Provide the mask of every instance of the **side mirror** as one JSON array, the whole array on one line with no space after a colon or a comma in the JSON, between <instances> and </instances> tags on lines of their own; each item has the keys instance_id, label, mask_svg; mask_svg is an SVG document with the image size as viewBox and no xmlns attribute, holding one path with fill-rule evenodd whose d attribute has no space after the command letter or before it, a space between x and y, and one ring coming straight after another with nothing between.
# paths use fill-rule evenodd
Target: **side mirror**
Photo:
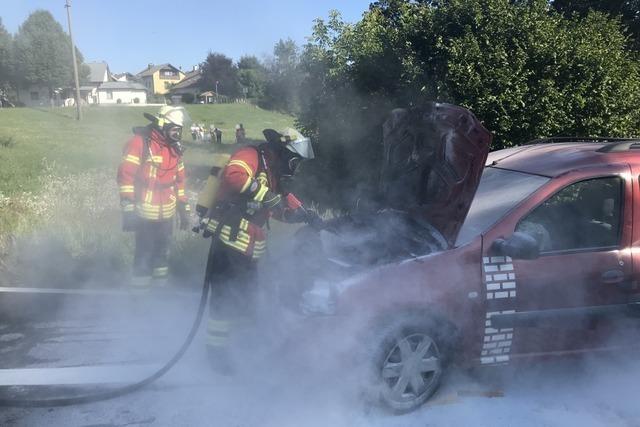
<instances>
[{"instance_id":1,"label":"side mirror","mask_svg":"<svg viewBox=\"0 0 640 427\"><path fill-rule=\"evenodd\" d=\"M509 238L503 239L498 239L494 241L491 247L491 252L497 255L508 256L514 259L535 259L539 257L539 248L538 241L529 234L521 232L514 232Z\"/></svg>"}]
</instances>

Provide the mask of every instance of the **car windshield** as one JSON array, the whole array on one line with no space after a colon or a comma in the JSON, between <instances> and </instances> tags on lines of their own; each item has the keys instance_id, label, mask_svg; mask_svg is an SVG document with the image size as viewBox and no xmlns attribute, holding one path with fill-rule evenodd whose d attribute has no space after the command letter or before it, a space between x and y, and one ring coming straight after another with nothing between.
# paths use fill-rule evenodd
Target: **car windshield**
<instances>
[{"instance_id":1,"label":"car windshield","mask_svg":"<svg viewBox=\"0 0 640 427\"><path fill-rule=\"evenodd\" d=\"M490 226L494 224L509 211L547 182L549 178L520 172L492 167L485 167L477 191L470 207L469 212L460 231L456 242L456 246L464 245L480 234L487 230Z\"/></svg>"}]
</instances>

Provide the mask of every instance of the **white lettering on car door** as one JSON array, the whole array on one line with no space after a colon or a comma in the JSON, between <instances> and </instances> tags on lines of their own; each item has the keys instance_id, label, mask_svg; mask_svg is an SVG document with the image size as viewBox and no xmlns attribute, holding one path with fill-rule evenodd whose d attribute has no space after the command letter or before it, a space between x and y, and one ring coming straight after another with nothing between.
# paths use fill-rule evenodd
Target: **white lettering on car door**
<instances>
[{"instance_id":1,"label":"white lettering on car door","mask_svg":"<svg viewBox=\"0 0 640 427\"><path fill-rule=\"evenodd\" d=\"M485 329L480 360L482 365L505 363L509 362L514 330L513 328L502 328L498 329L493 327L491 319L492 315L515 313L516 277L511 257L483 257L483 270L486 289L487 309L485 321ZM491 305L499 305L502 310L490 310Z\"/></svg>"}]
</instances>

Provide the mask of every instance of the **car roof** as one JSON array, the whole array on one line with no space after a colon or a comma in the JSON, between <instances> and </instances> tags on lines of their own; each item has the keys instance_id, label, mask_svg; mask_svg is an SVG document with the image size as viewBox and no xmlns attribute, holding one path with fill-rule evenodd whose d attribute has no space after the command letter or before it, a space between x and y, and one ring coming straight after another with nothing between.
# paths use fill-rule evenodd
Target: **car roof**
<instances>
[{"instance_id":1,"label":"car roof","mask_svg":"<svg viewBox=\"0 0 640 427\"><path fill-rule=\"evenodd\" d=\"M537 143L509 148L491 152L488 157L485 165L524 172L549 177L554 177L579 168L616 163L626 163L640 165L640 140L613 142L573 142L551 143Z\"/></svg>"}]
</instances>

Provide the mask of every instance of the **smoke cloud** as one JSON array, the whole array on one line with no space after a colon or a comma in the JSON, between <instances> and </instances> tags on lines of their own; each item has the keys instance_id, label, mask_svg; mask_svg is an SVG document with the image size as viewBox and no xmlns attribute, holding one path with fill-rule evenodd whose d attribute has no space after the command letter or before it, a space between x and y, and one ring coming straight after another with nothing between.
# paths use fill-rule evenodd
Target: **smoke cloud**
<instances>
[{"instance_id":1,"label":"smoke cloud","mask_svg":"<svg viewBox=\"0 0 640 427\"><path fill-rule=\"evenodd\" d=\"M322 255L315 247L304 252L295 243L297 228L273 224L270 254L262 263L263 280L256 322L233 341L232 353L237 373L226 377L212 370L205 351L205 332L203 327L183 360L160 381L137 393L100 403L53 409L0 409L0 424L12 426L172 426L176 425L267 426L454 426L465 425L488 426L505 425L530 426L634 426L640 417L634 392L640 379L640 362L627 352L531 363L507 367L466 370L454 367L430 401L413 413L397 416L381 408L370 384L368 367L359 356L368 352L351 329L328 316L313 319L313 324L297 310L301 291L313 285L315 271L305 269L303 261L313 260L309 252ZM131 381L139 380L172 356L184 338L196 313L208 242L199 237L178 233L176 247L189 263L173 288L144 294L115 293L100 295L40 295L2 296L2 316L0 322L0 369L73 367L132 368ZM64 239L44 239L39 233L19 244L24 246L22 261L32 275L31 283L80 288L111 285L110 290L123 291L124 280L102 254L95 256L95 267L80 273L61 248L75 248ZM408 231L403 224L381 218L364 230L353 229L338 236L329 231L319 235L319 243L336 249L344 262L349 246L358 246L359 252L347 261L357 260L358 268L343 265L328 272L336 283L346 275L373 267L382 262L398 262L398 257L387 257L385 240ZM101 254L132 246L119 232L117 201L102 197L92 221L103 218L91 239L77 243L79 252L91 247L91 242L109 237L115 244L100 246ZM54 205L55 223L74 224L76 229L87 230L80 219L86 212L71 217L62 205ZM2 395L21 396L34 389L26 387L0 388ZM70 196L64 204L85 211L89 208ZM44 394L60 395L75 390L51 386ZM441 250L443 246L429 241L420 254ZM284 302L279 298L291 289L286 282L300 285ZM96 194L116 193L111 184L105 184ZM88 192L94 191L101 175L89 179ZM71 179L64 182L81 194L80 184ZM54 182L51 192L61 191ZM627 337L610 337L617 342ZM82 391L94 390L94 383Z\"/></svg>"}]
</instances>

